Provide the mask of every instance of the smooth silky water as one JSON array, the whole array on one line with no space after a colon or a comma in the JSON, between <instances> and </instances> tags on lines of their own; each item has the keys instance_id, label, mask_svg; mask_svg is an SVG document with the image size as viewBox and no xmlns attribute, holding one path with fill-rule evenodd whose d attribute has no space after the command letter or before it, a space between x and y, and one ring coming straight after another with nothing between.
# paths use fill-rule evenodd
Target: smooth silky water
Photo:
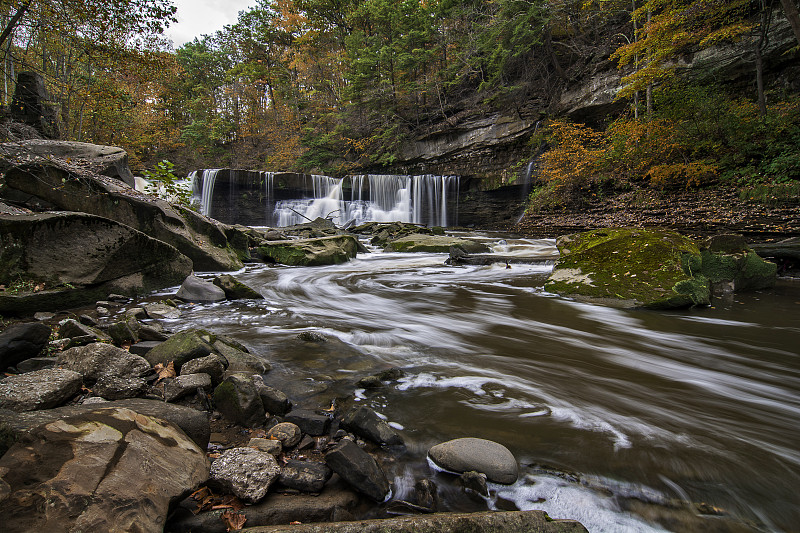
<instances>
[{"instance_id":1,"label":"smooth silky water","mask_svg":"<svg viewBox=\"0 0 800 533\"><path fill-rule=\"evenodd\" d=\"M396 498L412 498L414 478L436 475L447 509L510 508L546 510L552 518L577 518L591 531L800 531L800 281L781 281L774 290L736 296L711 308L667 312L620 310L576 302L546 294L542 288L552 263L446 267L443 254L387 254L376 251L339 266L299 268L258 266L241 271L237 277L266 296L264 303L229 302L185 307L180 326L203 327L238 339L274 363L267 381L312 408L347 395L370 405L402 431L408 450L387 466ZM492 485L493 493L486 503L464 497L449 476L434 473L424 458L428 447L441 441L467 436L486 438L505 444L519 460L522 475L515 486ZM553 240L500 240L494 236L483 236L501 255L548 255L555 252ZM405 369L406 377L378 391L352 390L357 379L393 365ZM332 338L324 352L291 340L308 329Z\"/></svg>"}]
</instances>

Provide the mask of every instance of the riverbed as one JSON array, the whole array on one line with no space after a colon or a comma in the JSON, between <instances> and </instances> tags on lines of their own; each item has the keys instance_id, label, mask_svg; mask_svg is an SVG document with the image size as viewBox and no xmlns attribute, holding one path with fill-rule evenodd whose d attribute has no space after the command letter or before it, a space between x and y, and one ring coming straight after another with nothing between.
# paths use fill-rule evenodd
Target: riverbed
<instances>
[{"instance_id":1,"label":"riverbed","mask_svg":"<svg viewBox=\"0 0 800 533\"><path fill-rule=\"evenodd\" d=\"M201 327L234 337L273 362L268 382L290 394L297 404L320 407L343 398L368 404L401 430L408 449L387 465L395 499L409 497L415 478L435 477L448 509L542 509L553 517L579 519L591 532L692 531L792 531L800 522L800 281L782 280L774 290L739 295L710 307L669 312L622 310L570 301L542 291L553 263L541 262L452 267L444 264L445 254L393 254L373 251L345 264L326 267L249 266L236 276L265 296L266 300L186 306L177 327ZM521 479L513 486L492 485L489 499L464 498L447 476L436 474L424 458L429 447L440 441L468 436L490 439L506 445L520 461ZM554 242L487 234L475 237L490 244L497 254L547 257L555 252ZM379 390L363 390L353 385L360 378L389 367L403 368L405 376ZM331 339L325 348L304 350L291 341L303 331L315 331Z\"/></svg>"}]
</instances>

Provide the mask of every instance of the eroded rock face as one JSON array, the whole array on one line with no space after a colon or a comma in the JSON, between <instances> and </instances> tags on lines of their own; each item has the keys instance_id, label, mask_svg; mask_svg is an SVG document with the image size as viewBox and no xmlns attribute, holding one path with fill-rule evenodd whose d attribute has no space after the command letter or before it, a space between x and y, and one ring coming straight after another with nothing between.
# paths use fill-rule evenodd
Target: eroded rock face
<instances>
[{"instance_id":1,"label":"eroded rock face","mask_svg":"<svg viewBox=\"0 0 800 533\"><path fill-rule=\"evenodd\" d=\"M459 438L433 446L428 453L431 460L443 469L453 472L462 473L473 471L485 474L489 481L504 484L513 484L518 478L518 467L517 462L513 455L505 446L490 440L475 438Z\"/></svg>"},{"instance_id":2,"label":"eroded rock face","mask_svg":"<svg viewBox=\"0 0 800 533\"><path fill-rule=\"evenodd\" d=\"M0 283L7 284L19 277L44 282L47 288L55 286L76 286L101 289L99 293L122 292L130 294L143 292L174 285L191 273L191 261L172 246L125 225L103 218L83 213L41 213L24 215L0 215ZM87 293L84 304L95 300L94 294Z\"/></svg>"},{"instance_id":3,"label":"eroded rock face","mask_svg":"<svg viewBox=\"0 0 800 533\"><path fill-rule=\"evenodd\" d=\"M80 373L69 370L53 368L49 368L28 373L10 376L0 381L0 408L9 409L16 411L29 411L52 408L63 404L76 395L82 386L83 378Z\"/></svg>"},{"instance_id":4,"label":"eroded rock face","mask_svg":"<svg viewBox=\"0 0 800 533\"><path fill-rule=\"evenodd\" d=\"M162 531L170 505L208 478L209 467L204 452L180 430L170 423L136 413L128 409L104 408L48 423L32 431L0 458L0 479L8 485L8 491L1 494L3 513L3 530L9 532L50 531Z\"/></svg>"},{"instance_id":5,"label":"eroded rock face","mask_svg":"<svg viewBox=\"0 0 800 533\"><path fill-rule=\"evenodd\" d=\"M254 503L264 498L273 482L280 476L280 469L273 455L248 447L225 450L211 465L211 479L244 501Z\"/></svg>"}]
</instances>

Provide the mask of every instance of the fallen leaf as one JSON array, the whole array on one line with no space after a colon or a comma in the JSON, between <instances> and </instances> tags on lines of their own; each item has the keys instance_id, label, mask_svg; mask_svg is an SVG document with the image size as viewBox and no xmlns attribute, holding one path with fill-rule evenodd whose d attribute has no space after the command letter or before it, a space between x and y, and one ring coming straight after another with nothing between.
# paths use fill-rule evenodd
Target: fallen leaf
<instances>
[{"instance_id":1,"label":"fallen leaf","mask_svg":"<svg viewBox=\"0 0 800 533\"><path fill-rule=\"evenodd\" d=\"M245 516L229 509L223 512L221 516L226 525L227 531L234 531L242 529L243 526L247 520Z\"/></svg>"},{"instance_id":2,"label":"fallen leaf","mask_svg":"<svg viewBox=\"0 0 800 533\"><path fill-rule=\"evenodd\" d=\"M293 521L288 525L302 525L302 522L298 521Z\"/></svg>"},{"instance_id":3,"label":"fallen leaf","mask_svg":"<svg viewBox=\"0 0 800 533\"><path fill-rule=\"evenodd\" d=\"M154 366L154 370L157 372L158 378L156 382L157 383L162 380L168 378L176 377L176 373L175 371L174 364L171 360L165 367L162 363L159 363Z\"/></svg>"}]
</instances>

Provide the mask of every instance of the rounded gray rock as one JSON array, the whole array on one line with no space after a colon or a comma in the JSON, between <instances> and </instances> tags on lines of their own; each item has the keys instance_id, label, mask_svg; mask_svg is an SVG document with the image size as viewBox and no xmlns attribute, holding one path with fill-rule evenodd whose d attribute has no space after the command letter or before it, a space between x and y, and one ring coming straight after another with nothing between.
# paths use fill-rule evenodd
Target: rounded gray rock
<instances>
[{"instance_id":1,"label":"rounded gray rock","mask_svg":"<svg viewBox=\"0 0 800 533\"><path fill-rule=\"evenodd\" d=\"M280 476L280 468L275 459L271 454L247 447L225 450L211 465L211 479L220 484L242 500L253 503L257 502L265 496L270 486Z\"/></svg>"},{"instance_id":2,"label":"rounded gray rock","mask_svg":"<svg viewBox=\"0 0 800 533\"><path fill-rule=\"evenodd\" d=\"M301 430L296 424L289 422L285 422L274 425L267 433L267 437L272 439L279 440L284 448L290 448L296 445L301 440Z\"/></svg>"},{"instance_id":3,"label":"rounded gray rock","mask_svg":"<svg viewBox=\"0 0 800 533\"><path fill-rule=\"evenodd\" d=\"M504 484L513 484L518 479L518 465L514 456L505 446L489 440L476 438L461 438L435 445L428 452L429 458L437 465L445 470L458 473L473 471L484 473L489 481Z\"/></svg>"}]
</instances>

